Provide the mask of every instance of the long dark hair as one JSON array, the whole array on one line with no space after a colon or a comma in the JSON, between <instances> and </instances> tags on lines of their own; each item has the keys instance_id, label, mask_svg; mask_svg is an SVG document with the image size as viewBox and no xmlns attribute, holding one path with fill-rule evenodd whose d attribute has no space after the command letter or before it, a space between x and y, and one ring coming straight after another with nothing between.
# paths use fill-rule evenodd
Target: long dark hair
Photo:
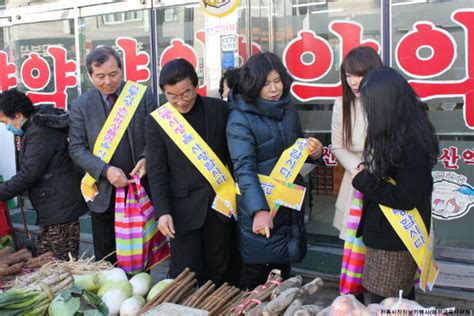
<instances>
[{"instance_id":1,"label":"long dark hair","mask_svg":"<svg viewBox=\"0 0 474 316\"><path fill-rule=\"evenodd\" d=\"M435 130L428 118L427 111L427 105L420 100L411 86L398 72L388 67L381 67L368 72L360 83L361 100L367 115L368 124L364 152L364 161L379 179L389 177L391 169L400 165L403 146L408 142L425 152L432 165L436 164L439 151L438 141L435 135Z\"/></svg>"},{"instance_id":2,"label":"long dark hair","mask_svg":"<svg viewBox=\"0 0 474 316\"><path fill-rule=\"evenodd\" d=\"M358 46L349 51L349 53L344 58L340 68L340 79L342 84L343 96L342 100L343 118L343 145L348 148L351 148L352 138L352 128L351 124L352 120L351 107L354 102L355 96L346 79L346 74L349 74L363 77L366 73L372 69L383 66L383 64L378 54L371 48L367 46Z\"/></svg>"},{"instance_id":3,"label":"long dark hair","mask_svg":"<svg viewBox=\"0 0 474 316\"><path fill-rule=\"evenodd\" d=\"M240 94L246 103L253 103L259 95L265 84L268 74L274 70L278 72L281 78L284 88L282 98L289 94L288 93L291 87L292 79L287 70L276 54L265 52L251 56L245 64L241 67L239 80L237 84L234 88L234 94Z\"/></svg>"}]
</instances>

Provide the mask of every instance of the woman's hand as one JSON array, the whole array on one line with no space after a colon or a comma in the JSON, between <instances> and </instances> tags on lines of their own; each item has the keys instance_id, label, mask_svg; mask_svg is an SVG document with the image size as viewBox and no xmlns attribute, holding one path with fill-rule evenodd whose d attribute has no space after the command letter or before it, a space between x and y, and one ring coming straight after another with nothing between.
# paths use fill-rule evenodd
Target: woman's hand
<instances>
[{"instance_id":1,"label":"woman's hand","mask_svg":"<svg viewBox=\"0 0 474 316\"><path fill-rule=\"evenodd\" d=\"M309 137L307 140L307 148L311 159L315 160L319 159L322 155L323 151L323 146L321 142L317 139L313 137Z\"/></svg>"},{"instance_id":2,"label":"woman's hand","mask_svg":"<svg viewBox=\"0 0 474 316\"><path fill-rule=\"evenodd\" d=\"M270 236L270 231L273 227L273 220L269 212L269 211L264 210L260 210L255 213L253 221L253 227L252 229L255 234L260 234L265 235L268 239Z\"/></svg>"},{"instance_id":3,"label":"woman's hand","mask_svg":"<svg viewBox=\"0 0 474 316\"><path fill-rule=\"evenodd\" d=\"M352 180L362 171L368 168L362 163L360 163L357 167L357 168L352 171L351 178Z\"/></svg>"}]
</instances>

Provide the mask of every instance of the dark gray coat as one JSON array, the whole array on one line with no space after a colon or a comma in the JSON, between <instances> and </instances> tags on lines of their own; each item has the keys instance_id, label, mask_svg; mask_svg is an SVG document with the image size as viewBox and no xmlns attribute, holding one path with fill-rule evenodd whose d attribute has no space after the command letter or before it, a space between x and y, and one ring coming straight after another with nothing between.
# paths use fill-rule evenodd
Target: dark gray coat
<instances>
[{"instance_id":1,"label":"dark gray coat","mask_svg":"<svg viewBox=\"0 0 474 316\"><path fill-rule=\"evenodd\" d=\"M80 179L68 154L67 128L68 124L68 114L60 109L56 109L50 106L39 106L32 116L22 127L25 132L23 136L19 156L20 168L16 175L9 180L0 184L0 200L8 200L28 190L31 202L38 214L38 225L43 226L65 223L76 219L88 210L80 192Z\"/></svg>"},{"instance_id":2,"label":"dark gray coat","mask_svg":"<svg viewBox=\"0 0 474 316\"><path fill-rule=\"evenodd\" d=\"M112 186L107 179L101 176L106 163L92 153L97 138L106 120L106 114L101 94L98 89L93 88L72 102L70 110L70 128L69 133L70 143L69 150L71 157L76 164L98 181L98 187L99 193L95 198L93 202L88 202L89 209L94 212L102 213L106 211L112 198ZM156 102L155 98L149 89L147 89L128 127L124 137L128 137L131 148L134 166L145 154L145 141L144 128L145 117L156 108Z\"/></svg>"},{"instance_id":3,"label":"dark gray coat","mask_svg":"<svg viewBox=\"0 0 474 316\"><path fill-rule=\"evenodd\" d=\"M289 101L285 99L275 102L258 99L255 104L247 104L239 96L231 97L232 108L227 122L227 141L234 168L234 174L242 195L237 196L239 237L241 254L244 263L251 264L271 263L276 264L287 264L301 261L306 253L306 241L304 223L304 212L281 207L274 219L274 227L271 232L271 238L253 233L252 228L254 214L260 210L270 210L256 174L269 175L276 164L283 151L294 143L297 138L302 137L302 130L297 113L286 108ZM295 182L301 184L301 177Z\"/></svg>"}]
</instances>

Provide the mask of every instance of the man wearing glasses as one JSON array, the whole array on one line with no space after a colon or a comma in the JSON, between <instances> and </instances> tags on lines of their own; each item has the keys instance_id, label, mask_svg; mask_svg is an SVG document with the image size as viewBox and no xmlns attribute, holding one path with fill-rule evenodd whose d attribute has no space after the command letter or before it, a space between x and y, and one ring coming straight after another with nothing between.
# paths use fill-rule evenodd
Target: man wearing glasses
<instances>
[{"instance_id":1,"label":"man wearing glasses","mask_svg":"<svg viewBox=\"0 0 474 316\"><path fill-rule=\"evenodd\" d=\"M149 115L145 122L147 168L153 204L158 220L158 227L162 233L170 239L171 257L169 276L173 279L187 267L194 271L200 285L211 279L217 286L224 282L224 274L229 262L231 230L231 220L211 208L215 195L213 188L190 159L178 146L153 116ZM184 59L176 59L167 63L161 70L159 84L162 91L180 119L187 121L198 135L204 140L225 166L231 166L225 134L228 112L228 103L215 98L202 97L198 93L198 77L192 65Z\"/></svg>"}]
</instances>

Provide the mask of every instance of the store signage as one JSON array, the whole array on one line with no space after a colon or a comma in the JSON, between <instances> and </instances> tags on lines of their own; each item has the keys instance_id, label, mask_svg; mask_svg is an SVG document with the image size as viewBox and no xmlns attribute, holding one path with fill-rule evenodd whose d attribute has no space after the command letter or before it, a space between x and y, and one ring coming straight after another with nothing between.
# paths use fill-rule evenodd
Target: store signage
<instances>
[{"instance_id":1,"label":"store signage","mask_svg":"<svg viewBox=\"0 0 474 316\"><path fill-rule=\"evenodd\" d=\"M221 65L223 70L225 70L235 68L234 59L235 59L234 52L230 52L228 51L226 52L222 52L221 57Z\"/></svg>"},{"instance_id":2,"label":"store signage","mask_svg":"<svg viewBox=\"0 0 474 316\"><path fill-rule=\"evenodd\" d=\"M76 61L67 59L67 52L65 48L57 46L49 46L47 51L53 60L52 75L47 61L37 53L34 52L29 54L29 57L24 60L20 71L23 85L29 90L27 94L34 104L48 103L52 103L61 108L65 108L67 103L67 95L66 90L70 87L76 87L78 82ZM53 92L44 92L44 89L51 81L53 85Z\"/></svg>"},{"instance_id":3,"label":"store signage","mask_svg":"<svg viewBox=\"0 0 474 316\"><path fill-rule=\"evenodd\" d=\"M221 36L221 45L222 51L226 52L231 51L237 51L238 44L237 37L236 35L223 35L225 36Z\"/></svg>"},{"instance_id":4,"label":"store signage","mask_svg":"<svg viewBox=\"0 0 474 316\"><path fill-rule=\"evenodd\" d=\"M427 21L419 21L413 25L413 29L400 39L396 46L395 53L392 59L405 74L413 78L410 83L423 100L451 97L462 97L464 101L463 113L466 127L474 129L474 39L474 9L461 9L452 13L451 19L464 30L465 55L465 76L456 80L434 80L440 75L451 69L458 56L456 43L451 34ZM341 82L327 83L318 83L331 71L336 68L334 54L327 39L321 37L311 30L301 30L296 38L288 43L283 54L283 61L291 74L295 79L291 91L294 97L303 102L322 100L333 100L342 94ZM35 103L51 103L63 108L67 105L66 89L78 86L77 66L74 60L67 60L64 47L49 46L47 51L53 60L53 65L48 67L45 59L36 52L30 52L27 59L22 63L20 72L22 81L29 90L29 94ZM140 82L149 80L150 76L149 64L150 58L147 53L137 49L137 41L129 37L121 37L116 40L117 46L122 50L125 68L125 79ZM345 56L351 48L361 45L366 45L380 51L380 43L371 39L364 39L364 31L362 25L353 21L338 20L329 23L329 31L338 38L339 56ZM198 55L193 46L187 45L182 39L174 38L160 57L160 66L167 60L180 57L187 58L197 68ZM0 92L17 85L16 72L16 65L8 59L8 55L0 50ZM237 40L238 67L247 60L246 39L240 34ZM197 43L205 44L206 37L204 30L196 33ZM41 92L50 81L53 76L54 92ZM252 42L252 55L260 52L262 47ZM427 58L420 55L422 49L431 52ZM206 95L208 89L204 86L200 86L200 93ZM227 38L225 47L236 45ZM212 1L216 6L226 1Z\"/></svg>"},{"instance_id":5,"label":"store signage","mask_svg":"<svg viewBox=\"0 0 474 316\"><path fill-rule=\"evenodd\" d=\"M434 186L432 196L432 211L433 217L442 220L450 220L459 218L464 216L468 213L470 209L474 208L474 189L467 181L467 177L463 175L450 171L433 171Z\"/></svg>"},{"instance_id":6,"label":"store signage","mask_svg":"<svg viewBox=\"0 0 474 316\"><path fill-rule=\"evenodd\" d=\"M219 17L223 17L230 14L231 13L237 8L240 2L240 0L199 0L200 4L205 13L214 16Z\"/></svg>"},{"instance_id":7,"label":"store signage","mask_svg":"<svg viewBox=\"0 0 474 316\"><path fill-rule=\"evenodd\" d=\"M181 39L176 38L171 40L171 45L164 49L162 54L161 54L159 63L160 69L169 61L178 58L182 58L188 61L195 68L196 72L199 72L199 62L198 55L194 48L186 43ZM206 84L202 84L204 85L199 86L198 91L199 94L204 96L207 95L207 88ZM194 35L198 41L205 41L205 37L202 37L202 32L198 32Z\"/></svg>"},{"instance_id":8,"label":"store signage","mask_svg":"<svg viewBox=\"0 0 474 316\"><path fill-rule=\"evenodd\" d=\"M461 152L458 147L454 146L450 146L447 148L441 148L441 154L437 160L442 163L445 169L453 169L451 170L459 169L459 162L462 158L462 160L465 165L474 165L474 150L468 149L470 148L465 149Z\"/></svg>"},{"instance_id":9,"label":"store signage","mask_svg":"<svg viewBox=\"0 0 474 316\"><path fill-rule=\"evenodd\" d=\"M414 78L410 83L418 94L424 100L449 97L463 97L465 105L463 109L466 126L470 129L474 129L474 83L474 9L461 9L452 13L451 19L463 28L466 56L465 77L458 80L432 80L451 68L457 57L455 40L450 34L427 21L421 21L414 24L413 30L402 37L396 47L394 60L403 72ZM304 102L324 99L333 100L341 95L342 90L340 81L332 84L322 84L314 82L324 78L333 67L334 59L329 43L325 38L320 37L311 30L301 30L297 38L290 42L285 49L283 56L283 60L289 71L297 80L292 87L292 93L299 100ZM350 49L359 45L366 45L377 49L381 46L374 40L363 40L363 27L358 23L347 21L333 21L329 26L329 31L339 38L340 56L344 57ZM420 49L427 49L432 52L429 58L421 57Z\"/></svg>"}]
</instances>

